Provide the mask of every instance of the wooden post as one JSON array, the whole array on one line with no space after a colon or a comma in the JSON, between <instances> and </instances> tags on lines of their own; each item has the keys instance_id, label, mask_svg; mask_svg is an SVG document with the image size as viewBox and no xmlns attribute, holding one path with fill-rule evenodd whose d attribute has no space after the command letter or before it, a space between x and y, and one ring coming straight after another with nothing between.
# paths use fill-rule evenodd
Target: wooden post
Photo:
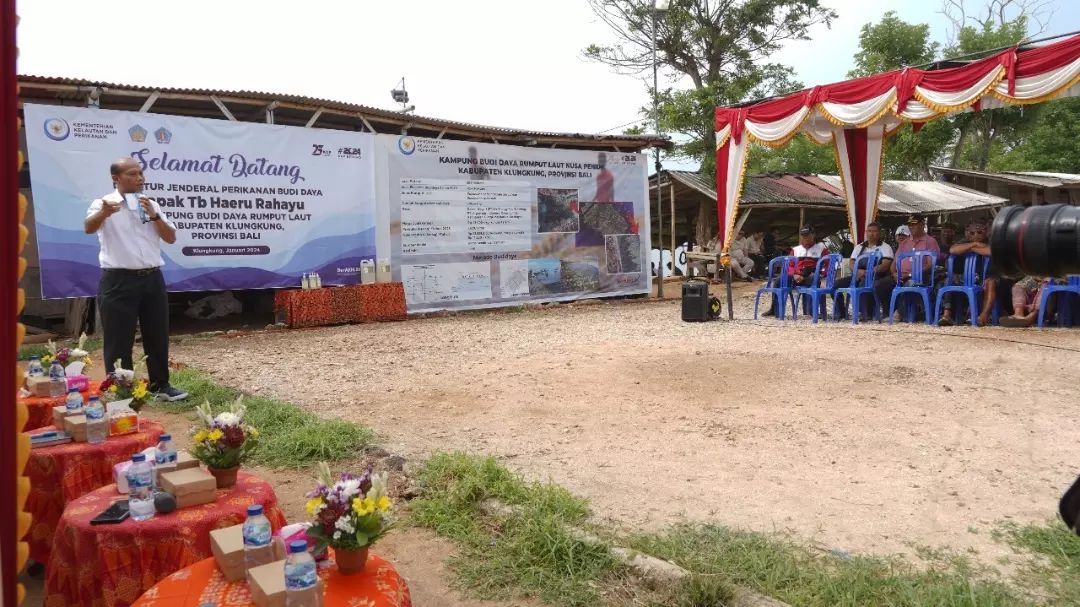
<instances>
[{"instance_id":1,"label":"wooden post","mask_svg":"<svg viewBox=\"0 0 1080 607\"><path fill-rule=\"evenodd\" d=\"M730 265L727 265L725 274L726 276L725 280L728 314L729 320L733 320L733 305L732 282L732 271Z\"/></svg>"},{"instance_id":2,"label":"wooden post","mask_svg":"<svg viewBox=\"0 0 1080 607\"><path fill-rule=\"evenodd\" d=\"M676 225L675 202L674 194L675 190L674 185L674 180L669 177L669 197L670 205L671 227L670 235L671 239L671 253L673 265L673 270L672 275L674 275L675 262L676 238Z\"/></svg>"},{"instance_id":3,"label":"wooden post","mask_svg":"<svg viewBox=\"0 0 1080 607\"><path fill-rule=\"evenodd\" d=\"M800 207L799 218L799 223L797 227L797 231L801 229L805 224L805 207Z\"/></svg>"}]
</instances>

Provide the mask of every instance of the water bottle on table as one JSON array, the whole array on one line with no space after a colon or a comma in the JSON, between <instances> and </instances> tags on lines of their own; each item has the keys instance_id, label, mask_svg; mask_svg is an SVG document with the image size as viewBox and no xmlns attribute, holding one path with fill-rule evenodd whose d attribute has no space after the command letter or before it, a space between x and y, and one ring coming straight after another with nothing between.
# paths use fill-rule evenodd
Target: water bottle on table
<instances>
[{"instance_id":1,"label":"water bottle on table","mask_svg":"<svg viewBox=\"0 0 1080 607\"><path fill-rule=\"evenodd\" d=\"M87 442L91 444L99 444L105 442L109 434L109 422L106 418L105 409L98 396L91 396L88 403L85 408Z\"/></svg>"},{"instance_id":2,"label":"water bottle on table","mask_svg":"<svg viewBox=\"0 0 1080 607\"><path fill-rule=\"evenodd\" d=\"M271 544L272 530L270 522L264 514L262 505L255 504L247 507L247 517L242 527L244 550L245 568L247 572L256 567L275 561Z\"/></svg>"},{"instance_id":3,"label":"water bottle on table","mask_svg":"<svg viewBox=\"0 0 1080 607\"><path fill-rule=\"evenodd\" d=\"M65 401L65 407L67 415L77 415L82 413L84 403L81 394L77 388L70 388Z\"/></svg>"},{"instance_id":4,"label":"water bottle on table","mask_svg":"<svg viewBox=\"0 0 1080 607\"><path fill-rule=\"evenodd\" d=\"M49 369L48 376L50 380L50 395L54 397L63 396L67 388L66 377L64 369L58 360L54 360L51 364Z\"/></svg>"},{"instance_id":5,"label":"water bottle on table","mask_svg":"<svg viewBox=\"0 0 1080 607\"><path fill-rule=\"evenodd\" d=\"M317 579L316 564L313 558L307 551L307 542L303 540L295 540L288 545L289 553L286 559L284 567L287 607L321 607L322 603L321 596L316 592Z\"/></svg>"},{"instance_id":6,"label":"water bottle on table","mask_svg":"<svg viewBox=\"0 0 1080 607\"><path fill-rule=\"evenodd\" d=\"M155 453L155 465L158 466L177 462L177 452L171 441L171 435L167 433L161 435Z\"/></svg>"},{"instance_id":7,"label":"water bottle on table","mask_svg":"<svg viewBox=\"0 0 1080 607\"><path fill-rule=\"evenodd\" d=\"M153 517L155 512L152 489L152 470L143 453L136 453L132 458L132 463L125 473L129 487L129 507L130 517L136 521L144 521Z\"/></svg>"},{"instance_id":8,"label":"water bottle on table","mask_svg":"<svg viewBox=\"0 0 1080 607\"><path fill-rule=\"evenodd\" d=\"M31 356L27 371L29 377L41 377L45 376L45 371L38 356Z\"/></svg>"}]
</instances>

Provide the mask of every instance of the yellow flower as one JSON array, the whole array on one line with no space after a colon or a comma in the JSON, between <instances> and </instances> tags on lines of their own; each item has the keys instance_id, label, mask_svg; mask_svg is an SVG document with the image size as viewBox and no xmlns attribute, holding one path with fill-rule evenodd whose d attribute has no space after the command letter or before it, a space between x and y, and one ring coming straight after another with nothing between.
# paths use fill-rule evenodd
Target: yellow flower
<instances>
[{"instance_id":1,"label":"yellow flower","mask_svg":"<svg viewBox=\"0 0 1080 607\"><path fill-rule=\"evenodd\" d=\"M47 366L50 365L53 358L51 355L46 355L42 357L41 357L40 361L43 366Z\"/></svg>"},{"instance_id":2,"label":"yellow flower","mask_svg":"<svg viewBox=\"0 0 1080 607\"><path fill-rule=\"evenodd\" d=\"M373 512L375 508L374 500L370 498L355 498L352 503L352 507L355 513L360 516L364 516Z\"/></svg>"},{"instance_id":3,"label":"yellow flower","mask_svg":"<svg viewBox=\"0 0 1080 607\"><path fill-rule=\"evenodd\" d=\"M314 497L309 500L306 504L306 510L310 516L314 517L317 513L319 508L323 505L324 500L320 497Z\"/></svg>"},{"instance_id":4,"label":"yellow flower","mask_svg":"<svg viewBox=\"0 0 1080 607\"><path fill-rule=\"evenodd\" d=\"M199 430L193 437L194 442L199 443L203 443L206 439L208 434L206 430Z\"/></svg>"},{"instance_id":5,"label":"yellow flower","mask_svg":"<svg viewBox=\"0 0 1080 607\"><path fill-rule=\"evenodd\" d=\"M90 356L87 356L83 358L84 365L84 369L92 366L92 360Z\"/></svg>"},{"instance_id":6,"label":"yellow flower","mask_svg":"<svg viewBox=\"0 0 1080 607\"><path fill-rule=\"evenodd\" d=\"M141 382L134 386L132 393L133 398L139 400L143 399L147 394L148 392L146 384Z\"/></svg>"},{"instance_id":7,"label":"yellow flower","mask_svg":"<svg viewBox=\"0 0 1080 607\"><path fill-rule=\"evenodd\" d=\"M223 437L223 432L219 429L214 429L208 433L208 438L211 442L215 442L219 440Z\"/></svg>"},{"instance_id":8,"label":"yellow flower","mask_svg":"<svg viewBox=\"0 0 1080 607\"><path fill-rule=\"evenodd\" d=\"M391 505L391 501L388 496L382 495L377 501L375 505L381 512L386 512L390 509Z\"/></svg>"},{"instance_id":9,"label":"yellow flower","mask_svg":"<svg viewBox=\"0 0 1080 607\"><path fill-rule=\"evenodd\" d=\"M248 432L248 436L251 438L258 438L259 434L259 432L254 428L250 428Z\"/></svg>"},{"instance_id":10,"label":"yellow flower","mask_svg":"<svg viewBox=\"0 0 1080 607\"><path fill-rule=\"evenodd\" d=\"M118 387L115 383L109 387L108 391L113 394L116 394L118 391Z\"/></svg>"}]
</instances>

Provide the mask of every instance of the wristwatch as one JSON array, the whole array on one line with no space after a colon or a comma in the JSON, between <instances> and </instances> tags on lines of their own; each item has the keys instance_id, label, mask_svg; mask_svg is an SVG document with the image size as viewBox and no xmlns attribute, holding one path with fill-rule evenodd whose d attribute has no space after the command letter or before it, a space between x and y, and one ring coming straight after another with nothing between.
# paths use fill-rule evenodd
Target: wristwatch
<instances>
[{"instance_id":1,"label":"wristwatch","mask_svg":"<svg viewBox=\"0 0 1080 607\"><path fill-rule=\"evenodd\" d=\"M149 219L149 221L157 221L160 219L160 215L156 216L155 216Z\"/></svg>"}]
</instances>

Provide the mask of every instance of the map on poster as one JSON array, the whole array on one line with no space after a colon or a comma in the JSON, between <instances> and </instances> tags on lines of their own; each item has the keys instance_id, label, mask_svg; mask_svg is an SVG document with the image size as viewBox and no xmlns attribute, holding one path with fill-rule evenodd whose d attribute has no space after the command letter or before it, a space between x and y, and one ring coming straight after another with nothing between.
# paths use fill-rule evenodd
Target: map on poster
<instances>
[{"instance_id":1,"label":"map on poster","mask_svg":"<svg viewBox=\"0 0 1080 607\"><path fill-rule=\"evenodd\" d=\"M379 147L385 154L385 194L388 205L390 257L405 286L409 311L474 308L649 292L649 270L643 263L650 245L647 230L642 233L638 226L648 226L647 163L643 154L541 149L446 140L378 136Z\"/></svg>"}]
</instances>

